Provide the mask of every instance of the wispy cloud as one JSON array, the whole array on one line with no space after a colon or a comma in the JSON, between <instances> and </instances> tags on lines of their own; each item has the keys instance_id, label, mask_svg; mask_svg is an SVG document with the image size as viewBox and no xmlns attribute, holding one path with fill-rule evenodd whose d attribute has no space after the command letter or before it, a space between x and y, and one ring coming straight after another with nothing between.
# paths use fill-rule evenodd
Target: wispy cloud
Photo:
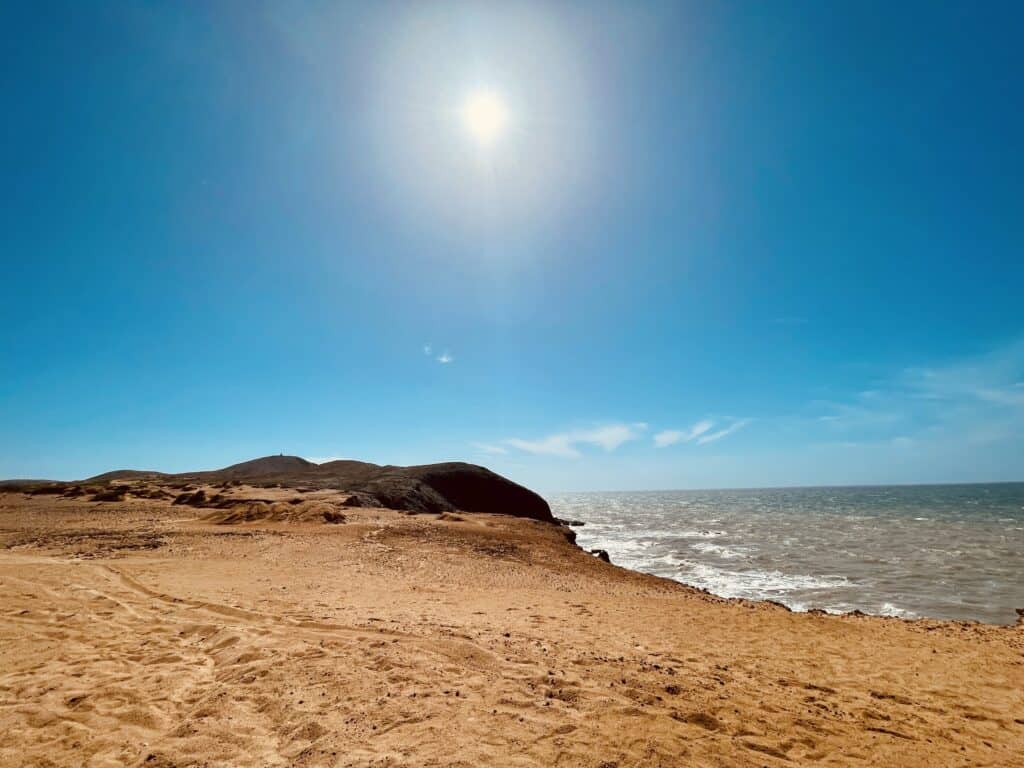
<instances>
[{"instance_id":1,"label":"wispy cloud","mask_svg":"<svg viewBox=\"0 0 1024 768\"><path fill-rule=\"evenodd\" d=\"M680 442L687 442L691 441L707 432L714 426L714 422L710 420L703 420L696 423L687 430L677 430L669 429L658 432L654 436L654 443L656 447L665 447L676 444Z\"/></svg>"},{"instance_id":2,"label":"wispy cloud","mask_svg":"<svg viewBox=\"0 0 1024 768\"><path fill-rule=\"evenodd\" d=\"M525 452L537 455L544 455L571 458L579 457L580 453L574 446L570 434L556 434L534 440L529 440L517 438L508 438L504 442L508 445Z\"/></svg>"},{"instance_id":3,"label":"wispy cloud","mask_svg":"<svg viewBox=\"0 0 1024 768\"><path fill-rule=\"evenodd\" d=\"M811 406L817 410L825 410L823 414L816 417L817 421L837 430L850 430L883 429L895 424L901 420L902 416L899 409L894 408L880 392L872 391L859 393L852 401L847 403L824 401L815 401Z\"/></svg>"},{"instance_id":4,"label":"wispy cloud","mask_svg":"<svg viewBox=\"0 0 1024 768\"><path fill-rule=\"evenodd\" d=\"M481 452L494 455L503 455L508 453L508 451L504 446L486 443L475 442L471 444L473 448Z\"/></svg>"},{"instance_id":5,"label":"wispy cloud","mask_svg":"<svg viewBox=\"0 0 1024 768\"><path fill-rule=\"evenodd\" d=\"M640 422L632 423L615 423L584 429L552 434L536 439L507 438L500 443L534 455L543 455L567 458L575 458L581 455L580 447L588 445L600 448L610 452L627 442L638 439L647 428L647 424Z\"/></svg>"},{"instance_id":6,"label":"wispy cloud","mask_svg":"<svg viewBox=\"0 0 1024 768\"><path fill-rule=\"evenodd\" d=\"M965 399L999 406L1024 407L1024 339L975 359L940 367L907 368L899 381L914 395L923 399L946 401Z\"/></svg>"},{"instance_id":7,"label":"wispy cloud","mask_svg":"<svg viewBox=\"0 0 1024 768\"><path fill-rule=\"evenodd\" d=\"M685 433L678 430L664 430L654 435L654 443L656 447L666 447L677 443L684 440Z\"/></svg>"},{"instance_id":8,"label":"wispy cloud","mask_svg":"<svg viewBox=\"0 0 1024 768\"><path fill-rule=\"evenodd\" d=\"M717 441L737 432L747 426L751 421L751 419L739 419L726 427L717 431L705 434L697 438L697 445L703 445Z\"/></svg>"},{"instance_id":9,"label":"wispy cloud","mask_svg":"<svg viewBox=\"0 0 1024 768\"><path fill-rule=\"evenodd\" d=\"M614 424L583 431L572 433L576 442L594 444L608 451L614 450L624 443L638 438L647 427L646 423L635 423L631 424Z\"/></svg>"},{"instance_id":10,"label":"wispy cloud","mask_svg":"<svg viewBox=\"0 0 1024 768\"><path fill-rule=\"evenodd\" d=\"M430 343L423 344L422 351L424 356L432 358L437 362L441 364L449 364L455 361L454 356L447 350L442 351L441 353L435 356L434 353L436 348Z\"/></svg>"},{"instance_id":11,"label":"wispy cloud","mask_svg":"<svg viewBox=\"0 0 1024 768\"><path fill-rule=\"evenodd\" d=\"M859 392L844 402L814 403L813 407L826 409L816 420L833 430L842 430L844 440L854 437L859 440L888 441L903 438L925 443L952 445L989 443L1009 439L1024 433L1024 339L973 358L937 365L906 368L885 380L874 383L871 389Z\"/></svg>"}]
</instances>

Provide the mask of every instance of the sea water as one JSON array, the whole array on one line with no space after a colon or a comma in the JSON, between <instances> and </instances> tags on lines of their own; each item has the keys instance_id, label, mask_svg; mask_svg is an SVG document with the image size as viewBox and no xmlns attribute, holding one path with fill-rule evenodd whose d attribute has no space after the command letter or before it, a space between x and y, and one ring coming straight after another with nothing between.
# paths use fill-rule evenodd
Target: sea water
<instances>
[{"instance_id":1,"label":"sea water","mask_svg":"<svg viewBox=\"0 0 1024 768\"><path fill-rule=\"evenodd\" d=\"M701 587L719 596L777 600L797 611L819 608L831 612L861 611L880 615L974 620L1012 625L1017 619L1016 608L1024 608L1024 483L995 484L589 493L563 493L548 498L557 517L586 523L575 528L581 547L606 550L615 564Z\"/></svg>"}]
</instances>

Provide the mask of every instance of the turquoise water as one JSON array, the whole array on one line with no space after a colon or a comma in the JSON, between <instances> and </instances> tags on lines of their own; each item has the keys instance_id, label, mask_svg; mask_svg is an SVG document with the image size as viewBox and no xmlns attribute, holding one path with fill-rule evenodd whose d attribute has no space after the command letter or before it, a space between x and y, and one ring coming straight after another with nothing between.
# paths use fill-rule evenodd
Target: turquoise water
<instances>
[{"instance_id":1,"label":"turquoise water","mask_svg":"<svg viewBox=\"0 0 1024 768\"><path fill-rule=\"evenodd\" d=\"M982 485L902 486L559 494L549 499L557 517L586 522L576 529L581 547L606 549L615 564L697 585L721 596L777 600L796 610L819 608L833 612L860 611L881 615L962 619L1007 624L1016 622L1015 608L1024 608L1024 482Z\"/></svg>"}]
</instances>

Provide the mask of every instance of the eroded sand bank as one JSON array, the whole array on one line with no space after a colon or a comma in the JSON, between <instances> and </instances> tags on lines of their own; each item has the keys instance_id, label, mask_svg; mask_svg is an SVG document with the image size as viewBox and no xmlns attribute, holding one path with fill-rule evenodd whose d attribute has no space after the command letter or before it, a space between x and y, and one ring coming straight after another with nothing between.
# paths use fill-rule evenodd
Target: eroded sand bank
<instances>
[{"instance_id":1,"label":"eroded sand bank","mask_svg":"<svg viewBox=\"0 0 1024 768\"><path fill-rule=\"evenodd\" d=\"M677 584L609 566L573 547L555 525L491 515L408 515L377 509L345 509L343 522L248 522L225 526L202 520L203 511L154 499L104 503L3 492L0 496L0 765L11 766L629 766L889 765L894 766L1024 766L1024 630L1020 627L794 614L772 605L720 600Z\"/></svg>"}]
</instances>

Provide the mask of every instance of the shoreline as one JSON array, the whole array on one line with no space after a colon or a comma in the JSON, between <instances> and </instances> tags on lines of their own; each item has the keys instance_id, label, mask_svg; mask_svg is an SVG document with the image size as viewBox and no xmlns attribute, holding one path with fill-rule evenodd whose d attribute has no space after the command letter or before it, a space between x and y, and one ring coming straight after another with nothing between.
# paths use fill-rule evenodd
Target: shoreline
<instances>
[{"instance_id":1,"label":"shoreline","mask_svg":"<svg viewBox=\"0 0 1024 768\"><path fill-rule=\"evenodd\" d=\"M658 579L662 579L717 599L728 602L762 604L769 605L797 615L801 614L835 617L860 617L883 620L891 620L914 623L919 622L946 623L954 625L977 625L987 627L1013 629L1024 625L1024 608L1015 609L1018 615L1013 623L990 622L976 619L960 619L924 616L904 616L874 613L858 609L843 611L820 607L794 608L779 600L765 597L756 598L721 595L708 588L671 577L661 575L619 564L609 559L608 564L632 573ZM594 551L580 546L581 551L595 557Z\"/></svg>"},{"instance_id":2,"label":"shoreline","mask_svg":"<svg viewBox=\"0 0 1024 768\"><path fill-rule=\"evenodd\" d=\"M873 619L892 620L907 622L934 622L954 624L977 625L996 628L1013 628L1024 625L1024 608L1016 608L1017 618L1013 623L990 622L977 619L961 619L925 616L905 616L874 613L856 608L848 611L843 611L820 607L794 608L777 599L765 597L757 598L721 595L708 588L668 576L663 576L636 568L619 564L610 559L608 564L626 571L671 582L721 600L742 603L768 604L794 614L805 614L838 617L865 617ZM579 546L582 551L594 557L594 551Z\"/></svg>"},{"instance_id":3,"label":"shoreline","mask_svg":"<svg viewBox=\"0 0 1024 768\"><path fill-rule=\"evenodd\" d=\"M744 768L809 764L919 766L974 764L1020 765L1024 747L1024 631L1021 627L927 619L798 613L769 602L719 597L681 582L602 563L548 523L499 515L468 513L415 515L375 508L344 509L343 519L242 520L218 524L207 511L152 498L104 503L0 493L0 703L0 764L177 766L192 765L418 766L422 765L721 766ZM289 489L260 489L260 493L287 500Z\"/></svg>"},{"instance_id":4,"label":"shoreline","mask_svg":"<svg viewBox=\"0 0 1024 768\"><path fill-rule=\"evenodd\" d=\"M722 596L777 600L800 612L817 608L832 613L860 612L911 619L922 617L1013 626L1024 603L1024 587L1017 577L1024 564L1024 485L923 489L884 487L874 490L822 490L574 495L552 498L557 516L587 522L578 531L583 547L606 549L614 562L704 588Z\"/></svg>"}]
</instances>

